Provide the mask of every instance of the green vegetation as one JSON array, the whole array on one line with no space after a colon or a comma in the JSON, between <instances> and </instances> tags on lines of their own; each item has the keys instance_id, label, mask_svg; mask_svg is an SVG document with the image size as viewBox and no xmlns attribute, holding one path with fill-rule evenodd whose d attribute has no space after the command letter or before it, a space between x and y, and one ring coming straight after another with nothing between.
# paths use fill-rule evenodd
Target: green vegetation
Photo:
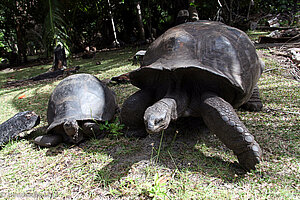
<instances>
[{"instance_id":1,"label":"green vegetation","mask_svg":"<svg viewBox=\"0 0 300 200\"><path fill-rule=\"evenodd\" d=\"M88 47L95 47L99 49L111 46L113 44L132 44L148 42L159 36L169 28L179 23L177 16L180 10L189 10L189 17L186 17L183 21L187 20L192 21L196 19L207 20L217 20L247 31L250 27L250 22L256 22L261 25L265 25L267 21L277 16L281 25L288 26L299 26L297 15L299 15L299 3L295 0L257 0L253 1L225 0L203 0L199 1L193 0L177 0L169 1L154 0L150 1L108 0L87 1L81 0L24 0L20 1L12 0L1 0L0 9L0 57L4 57L14 64L18 65L28 60L28 56L51 57L57 44L63 44L70 54L84 51ZM13 55L18 57L13 59ZM11 52L14 54L7 54Z\"/></svg>"},{"instance_id":2,"label":"green vegetation","mask_svg":"<svg viewBox=\"0 0 300 200\"><path fill-rule=\"evenodd\" d=\"M109 123L108 121L103 122L105 123L99 124L100 128L100 130L104 131L105 133L106 131L109 136L117 137L121 136L124 134L120 131L122 131L124 127L124 125L120 123L118 118L117 117L113 123Z\"/></svg>"},{"instance_id":3,"label":"green vegetation","mask_svg":"<svg viewBox=\"0 0 300 200\"><path fill-rule=\"evenodd\" d=\"M0 124L18 112L31 109L41 116L41 124L35 130L27 132L27 136L4 146L0 151L0 199L7 199L62 199L66 198L83 199L110 198L123 199L300 199L299 137L300 129L299 101L300 97L299 82L292 79L287 69L279 69L276 62L268 57L268 51L258 50L263 54L267 69L278 68L267 72L263 74L259 82L264 108L262 112L255 113L239 110L237 113L263 149L263 159L257 170L244 174L236 164L237 160L231 151L226 148L214 135L202 133L180 133L173 134L166 131L163 135L152 135L144 140L124 137L121 130L122 126L118 121L101 125L105 131L112 132L116 137L106 137L100 140L92 139L78 145L61 144L52 148L41 148L31 143L32 135L39 134L44 134L44 128L47 124L46 119L46 112L48 99L52 91L62 78L54 80L28 84L18 87L5 87L6 82L30 77L48 70L52 65L44 65L0 71L0 108L1 112ZM132 70L138 67L128 61L138 49L127 49L99 52L94 59L84 60L75 60L71 61L72 66L81 65L80 73L90 73L101 79L106 79ZM138 89L128 83L110 87L116 92L119 106L131 94ZM101 61L101 65L96 65L96 61ZM21 99L17 98L22 95L26 96Z\"/></svg>"}]
</instances>

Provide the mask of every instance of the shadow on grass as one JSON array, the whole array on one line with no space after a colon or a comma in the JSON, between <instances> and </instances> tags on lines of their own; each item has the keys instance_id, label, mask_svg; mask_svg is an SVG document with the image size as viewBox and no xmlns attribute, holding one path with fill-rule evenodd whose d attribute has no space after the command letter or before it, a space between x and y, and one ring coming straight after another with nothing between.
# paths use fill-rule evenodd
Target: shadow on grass
<instances>
[{"instance_id":1,"label":"shadow on grass","mask_svg":"<svg viewBox=\"0 0 300 200\"><path fill-rule=\"evenodd\" d=\"M112 51L101 52L97 54L96 55L95 57L91 59L87 59L75 60L71 64L75 66L79 65L81 67L80 72L83 73L98 74L102 72L105 72L112 69L121 67L128 64L131 64L131 61L129 61L130 57L131 59L135 53L135 49L130 48L126 48L124 49L120 49ZM99 62L102 64L97 64L95 63Z\"/></svg>"},{"instance_id":2,"label":"shadow on grass","mask_svg":"<svg viewBox=\"0 0 300 200\"><path fill-rule=\"evenodd\" d=\"M196 146L198 140L194 136L182 135L174 141L170 141L175 135L165 135L159 154L158 152L161 137L160 135L148 136L147 138L138 140L126 140L126 143L122 143L113 147L108 148L104 152L112 157L114 160L106 166L97 172L97 176L94 181L97 182L102 186L108 186L113 184L123 178L126 177L135 164L141 164L144 169L148 166L143 166L145 161L149 161L151 166L155 169L159 165L165 168L182 172L187 170L191 172L196 172L202 174L206 174L210 176L217 177L229 182L242 178L245 172L237 164L222 160L222 158L215 156L207 156L200 150L194 147ZM84 150L89 152L95 147L89 146L88 148L84 148ZM235 177L237 173L241 176L239 178ZM200 139L200 144L204 142ZM146 173L142 171L141 173Z\"/></svg>"},{"instance_id":3,"label":"shadow on grass","mask_svg":"<svg viewBox=\"0 0 300 200\"><path fill-rule=\"evenodd\" d=\"M47 84L48 83L45 83L41 84L25 88L15 95L15 96L12 100L12 105L20 111L30 110L35 112L41 117L41 121L46 121L46 115L48 104L48 100L52 91L53 90L45 90L44 88ZM33 89L33 91L30 95L30 97L26 97L21 99L18 98L26 93L27 89Z\"/></svg>"},{"instance_id":4,"label":"shadow on grass","mask_svg":"<svg viewBox=\"0 0 300 200\"><path fill-rule=\"evenodd\" d=\"M8 80L11 81L25 79L39 74L45 72L45 68L50 66L42 65L40 66L30 67L18 70L18 71L13 70L3 71L0 72L0 86L2 86L0 92L1 96L20 91L14 97L12 101L13 106L19 111L30 110L36 111L36 113L42 117L42 121L46 119L46 114L48 99L51 93L54 88L52 84L58 80L62 81L63 77L56 79L47 80L34 82L25 82L15 87L7 87L3 86ZM72 62L73 67L74 66L79 64L81 68L78 73L83 73L96 74L100 72L105 72L112 69L117 68L130 63L131 62L127 60L132 57L136 50L127 48L112 51L102 52L96 54L95 59L86 59ZM30 98L17 99L29 90L34 92L32 93ZM96 65L95 61L101 59L101 65ZM45 91L45 86L49 85L50 89ZM123 96L125 91L122 91Z\"/></svg>"},{"instance_id":5,"label":"shadow on grass","mask_svg":"<svg viewBox=\"0 0 300 200\"><path fill-rule=\"evenodd\" d=\"M89 154L105 154L110 156L113 160L104 167L99 170L94 181L102 186L108 186L127 176L134 165L138 164L146 160L150 162L153 168L157 167L157 164L166 168L173 170L185 171L186 170L220 178L226 181L231 182L243 177L245 172L235 163L225 161L218 156L214 155L210 156L206 155L194 146L205 143L209 146L212 146L213 144L206 143L205 138L209 135L205 134L176 135L176 139L174 133L165 133L162 143L161 142L161 135L158 134L149 136L143 139L129 138L124 137L114 138L107 137L101 140L93 139L84 142L78 145L80 149L81 149ZM72 148L71 145L61 144L56 147L49 148L46 154L48 156L55 156L63 152L65 148ZM161 143L161 149L159 153L157 152ZM240 177L235 177L237 173Z\"/></svg>"},{"instance_id":6,"label":"shadow on grass","mask_svg":"<svg viewBox=\"0 0 300 200\"><path fill-rule=\"evenodd\" d=\"M116 138L108 137L100 140L94 139L87 140L79 144L78 147L89 154L105 154L110 156L113 160L96 172L95 183L99 184L101 187L112 186L123 178L127 177L134 165L139 165L144 162L150 163L150 167L154 169L159 166L175 171L174 170L195 172L209 176L223 179L226 182L232 182L237 181L244 176L245 171L240 168L238 164L223 160L222 158L216 155L205 155L203 151L196 148L197 145L206 145L218 151L221 150L206 139L211 135L206 133L180 134L175 135L174 132L169 131L164 134L162 142L161 141L161 134L150 135L143 139L120 137ZM63 143L55 147L48 148L46 155L49 156L55 156L64 153L64 149L72 148L78 146ZM158 152L160 144L161 145L160 152ZM141 175L146 171L140 171ZM148 166L143 166L144 170Z\"/></svg>"},{"instance_id":7,"label":"shadow on grass","mask_svg":"<svg viewBox=\"0 0 300 200\"><path fill-rule=\"evenodd\" d=\"M25 68L17 69L8 69L0 71L0 86L4 87L7 82L8 81L13 81L26 79L39 75L39 74L47 72L51 65L40 65L38 66L34 66Z\"/></svg>"},{"instance_id":8,"label":"shadow on grass","mask_svg":"<svg viewBox=\"0 0 300 200\"><path fill-rule=\"evenodd\" d=\"M73 59L69 59L70 63L69 62L68 67L75 66L81 66L80 73L88 73L93 74L106 71L115 68L121 67L131 63L128 59L132 58L137 50L136 48L125 48L123 49L117 49L117 50L101 52L97 53L95 57L91 59L78 59L80 60ZM52 65L44 65L42 64L37 66L35 65L28 67L24 68L20 67L19 68L11 69L10 68L0 71L0 86L4 86L8 81L13 81L27 79L46 72ZM95 64L100 61L102 63L99 65Z\"/></svg>"}]
</instances>

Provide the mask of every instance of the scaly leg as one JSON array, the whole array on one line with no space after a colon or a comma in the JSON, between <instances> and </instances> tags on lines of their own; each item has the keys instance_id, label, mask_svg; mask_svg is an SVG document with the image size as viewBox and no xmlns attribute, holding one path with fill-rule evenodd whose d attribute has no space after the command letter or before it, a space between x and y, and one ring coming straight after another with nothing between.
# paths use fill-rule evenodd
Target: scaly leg
<instances>
[{"instance_id":1,"label":"scaly leg","mask_svg":"<svg viewBox=\"0 0 300 200\"><path fill-rule=\"evenodd\" d=\"M100 139L104 137L105 135L100 129L100 125L95 122L84 122L82 126L83 133L87 136L90 137Z\"/></svg>"},{"instance_id":2,"label":"scaly leg","mask_svg":"<svg viewBox=\"0 0 300 200\"><path fill-rule=\"evenodd\" d=\"M229 148L232 150L237 157L241 166L245 168L246 170L255 169L255 165L259 163L262 157L262 153L260 147L243 123L241 122L232 106L227 102L221 98L212 93L205 93L201 98L200 112L205 123L210 130L215 133L218 138Z\"/></svg>"},{"instance_id":3,"label":"scaly leg","mask_svg":"<svg viewBox=\"0 0 300 200\"><path fill-rule=\"evenodd\" d=\"M140 137L146 137L148 134L145 129L144 121L143 119L145 110L151 105L153 104L153 93L144 90L140 90L135 93L128 98L123 104L120 115L121 123L125 124L125 125L128 129L126 133L127 136Z\"/></svg>"},{"instance_id":4,"label":"scaly leg","mask_svg":"<svg viewBox=\"0 0 300 200\"><path fill-rule=\"evenodd\" d=\"M45 135L36 137L34 141L33 142L38 145L44 147L51 147L56 146L60 143L63 142L63 137L61 135L55 134L47 134L49 135Z\"/></svg>"}]
</instances>

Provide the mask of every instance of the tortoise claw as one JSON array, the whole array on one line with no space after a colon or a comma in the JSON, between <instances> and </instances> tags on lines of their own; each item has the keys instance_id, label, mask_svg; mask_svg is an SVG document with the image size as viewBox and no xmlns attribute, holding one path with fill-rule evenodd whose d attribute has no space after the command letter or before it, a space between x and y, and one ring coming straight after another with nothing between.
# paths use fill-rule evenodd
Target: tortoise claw
<instances>
[{"instance_id":1,"label":"tortoise claw","mask_svg":"<svg viewBox=\"0 0 300 200\"><path fill-rule=\"evenodd\" d=\"M257 112L261 111L263 106L261 102L250 102L250 101L246 103L241 106L242 109L253 112Z\"/></svg>"},{"instance_id":2,"label":"tortoise claw","mask_svg":"<svg viewBox=\"0 0 300 200\"><path fill-rule=\"evenodd\" d=\"M249 148L247 151L243 152L238 155L237 156L238 159L240 164L246 171L255 170L255 165L260 163L262 155L262 152L259 146L255 140L254 142Z\"/></svg>"}]
</instances>

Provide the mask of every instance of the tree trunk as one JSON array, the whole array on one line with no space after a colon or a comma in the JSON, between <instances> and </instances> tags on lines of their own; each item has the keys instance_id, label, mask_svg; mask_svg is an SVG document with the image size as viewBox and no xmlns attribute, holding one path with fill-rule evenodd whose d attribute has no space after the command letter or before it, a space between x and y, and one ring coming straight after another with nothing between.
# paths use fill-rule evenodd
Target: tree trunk
<instances>
[{"instance_id":1,"label":"tree trunk","mask_svg":"<svg viewBox=\"0 0 300 200\"><path fill-rule=\"evenodd\" d=\"M232 25L233 23L233 14L232 16L233 8L233 0L230 0L230 6L229 10L230 8L229 13L229 25Z\"/></svg>"},{"instance_id":2,"label":"tree trunk","mask_svg":"<svg viewBox=\"0 0 300 200\"><path fill-rule=\"evenodd\" d=\"M251 6L255 5L254 4L254 1L252 0L250 0L248 8L247 16L247 20L249 20L250 12Z\"/></svg>"},{"instance_id":3,"label":"tree trunk","mask_svg":"<svg viewBox=\"0 0 300 200\"><path fill-rule=\"evenodd\" d=\"M14 14L15 22L15 28L17 39L18 57L17 64L19 64L22 62L27 62L27 58L26 53L27 47L25 39L25 33L26 31L24 25L26 21L25 21L27 17L26 7L22 2L16 1L15 0L15 5L16 9Z\"/></svg>"},{"instance_id":4,"label":"tree trunk","mask_svg":"<svg viewBox=\"0 0 300 200\"><path fill-rule=\"evenodd\" d=\"M150 16L148 22L148 28L151 41L155 40L154 39L154 36L152 32L152 22L151 17L152 19L152 13L150 4L150 0L148 0L148 11L150 14Z\"/></svg>"},{"instance_id":5,"label":"tree trunk","mask_svg":"<svg viewBox=\"0 0 300 200\"><path fill-rule=\"evenodd\" d=\"M138 1L137 4L136 9L137 7L138 21L139 37L140 40L145 41L145 33L142 19L141 8L140 3L142 2Z\"/></svg>"},{"instance_id":6,"label":"tree trunk","mask_svg":"<svg viewBox=\"0 0 300 200\"><path fill-rule=\"evenodd\" d=\"M54 53L54 57L53 62L52 71L60 70L64 70L67 66L66 54L65 53L65 48L63 47L60 44L55 48Z\"/></svg>"},{"instance_id":7,"label":"tree trunk","mask_svg":"<svg viewBox=\"0 0 300 200\"><path fill-rule=\"evenodd\" d=\"M109 14L111 18L112 27L114 36L114 40L113 45L117 47L121 46L120 45L117 39L117 37L114 23L113 16L111 10L111 5L109 0L106 1L108 1L109 9Z\"/></svg>"},{"instance_id":8,"label":"tree trunk","mask_svg":"<svg viewBox=\"0 0 300 200\"><path fill-rule=\"evenodd\" d=\"M199 20L198 13L194 5L195 1L196 0L189 0L189 5L190 5L188 9L189 13L189 18L192 20L190 21L195 21Z\"/></svg>"},{"instance_id":9,"label":"tree trunk","mask_svg":"<svg viewBox=\"0 0 300 200\"><path fill-rule=\"evenodd\" d=\"M16 16L16 29L15 27L17 38L18 55L18 64L22 62L27 62L26 49L26 44L24 40L24 35L22 34L26 31L23 29L18 16Z\"/></svg>"}]
</instances>

